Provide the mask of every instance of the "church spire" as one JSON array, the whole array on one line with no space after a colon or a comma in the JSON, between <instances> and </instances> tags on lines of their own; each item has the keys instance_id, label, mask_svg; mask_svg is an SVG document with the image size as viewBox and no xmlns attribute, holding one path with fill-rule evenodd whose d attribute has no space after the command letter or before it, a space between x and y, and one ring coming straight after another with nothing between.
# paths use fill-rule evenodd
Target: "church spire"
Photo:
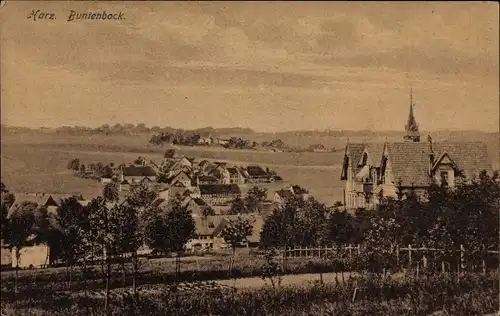
<instances>
[{"instance_id":1,"label":"church spire","mask_svg":"<svg viewBox=\"0 0 500 316\"><path fill-rule=\"evenodd\" d=\"M405 127L405 133L404 140L408 142L420 142L420 135L418 127L418 125L414 116L413 110L414 104L413 102L412 87L410 87L410 109L407 123Z\"/></svg>"}]
</instances>

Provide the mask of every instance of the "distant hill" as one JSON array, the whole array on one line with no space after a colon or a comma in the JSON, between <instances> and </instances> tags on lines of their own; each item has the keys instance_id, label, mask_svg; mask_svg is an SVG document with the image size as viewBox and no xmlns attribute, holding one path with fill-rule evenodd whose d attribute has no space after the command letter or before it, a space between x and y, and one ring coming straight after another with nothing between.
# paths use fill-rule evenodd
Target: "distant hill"
<instances>
[{"instance_id":1,"label":"distant hill","mask_svg":"<svg viewBox=\"0 0 500 316\"><path fill-rule=\"evenodd\" d=\"M260 144L266 144L274 148L299 148L308 149L311 145L322 144L325 148L340 149L344 147L348 138L350 142L364 142L371 143L389 141L402 141L404 133L403 131L381 131L359 130L334 130L312 131L303 130L297 131L289 131L274 133L266 133L255 131L249 128L234 127L230 128L203 127L193 131L204 137L209 136L227 138L234 137L256 142ZM148 127L144 124L126 124L104 125L97 128L78 126L67 126L56 128L34 128L6 126L2 124L0 127L2 135L25 133L71 135L75 136L80 135L135 135L140 137L144 134L146 144L151 135L161 132L168 132L172 133L180 129L169 127ZM478 131L452 131L442 130L430 132L434 141L482 141L488 144L490 154L494 161L498 161L499 153L499 141L500 133L489 133ZM425 141L429 132L421 131L423 141Z\"/></svg>"}]
</instances>

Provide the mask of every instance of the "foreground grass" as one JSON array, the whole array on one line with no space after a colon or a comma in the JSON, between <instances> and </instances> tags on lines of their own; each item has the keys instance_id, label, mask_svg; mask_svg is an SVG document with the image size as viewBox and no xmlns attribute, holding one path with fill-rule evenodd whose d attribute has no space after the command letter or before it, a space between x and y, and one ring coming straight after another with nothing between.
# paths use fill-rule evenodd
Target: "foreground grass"
<instances>
[{"instance_id":1,"label":"foreground grass","mask_svg":"<svg viewBox=\"0 0 500 316\"><path fill-rule=\"evenodd\" d=\"M175 275L175 261L169 258L142 260L140 266L140 270L137 276L137 285L143 285L162 284L174 282L175 280L189 282L215 280L226 280L232 278L242 278L261 277L266 261L262 255L243 254L235 257L232 275L228 275L229 256L197 257L190 257L182 258L180 275ZM66 268L52 268L48 269L22 270L19 274L19 291L25 295L32 295L41 292L66 290L68 277ZM314 273L322 273L335 272L335 267L329 262L319 258L287 258L284 273L291 275ZM88 289L104 289L103 272L101 265L95 265L87 269L85 275L81 266L72 268L71 283L71 290L84 290L86 281ZM132 285L132 267L128 262L125 266L126 272L124 276L119 263L112 266L111 288L118 288ZM14 291L15 272L12 270L1 272L2 296L7 296Z\"/></svg>"},{"instance_id":2,"label":"foreground grass","mask_svg":"<svg viewBox=\"0 0 500 316\"><path fill-rule=\"evenodd\" d=\"M316 284L307 286L271 287L256 289L230 289L207 283L202 284L192 283L180 292L179 287L163 285L152 288L142 288L136 299L128 291L112 295L110 303L110 315L237 315L241 316L252 315L314 315L318 316L329 315L428 315L436 311L445 311L450 315L482 315L495 312L498 307L498 273L485 275L469 274L464 276L452 275L437 275L416 279L411 277L397 278L383 278L366 276L350 279L347 283L329 284ZM2 315L104 315L104 305L102 296L71 295L67 293L49 294L38 297L23 297L7 303L2 297ZM356 300L351 299L356 287Z\"/></svg>"}]
</instances>

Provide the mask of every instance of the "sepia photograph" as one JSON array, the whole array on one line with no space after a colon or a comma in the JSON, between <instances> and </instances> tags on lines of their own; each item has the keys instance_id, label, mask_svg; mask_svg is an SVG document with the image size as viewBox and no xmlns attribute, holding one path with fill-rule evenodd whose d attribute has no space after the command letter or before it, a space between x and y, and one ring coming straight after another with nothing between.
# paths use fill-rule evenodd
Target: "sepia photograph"
<instances>
[{"instance_id":1,"label":"sepia photograph","mask_svg":"<svg viewBox=\"0 0 500 316\"><path fill-rule=\"evenodd\" d=\"M148 316L500 316L500 169L499 2L338 1L0 1L0 75L1 275L0 316Z\"/></svg>"}]
</instances>

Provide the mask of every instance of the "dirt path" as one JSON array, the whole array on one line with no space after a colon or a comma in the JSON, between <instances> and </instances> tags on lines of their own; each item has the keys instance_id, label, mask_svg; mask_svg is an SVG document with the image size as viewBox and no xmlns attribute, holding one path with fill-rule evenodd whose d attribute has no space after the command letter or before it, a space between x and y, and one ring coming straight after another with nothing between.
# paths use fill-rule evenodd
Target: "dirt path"
<instances>
[{"instance_id":1,"label":"dirt path","mask_svg":"<svg viewBox=\"0 0 500 316\"><path fill-rule=\"evenodd\" d=\"M251 277L249 278L245 278L230 280L218 280L214 282L223 286L227 286L239 288L258 288L272 285L269 279L264 280L259 277ZM290 275L286 275L282 276L281 285L283 286L300 285L304 285L316 282L320 282L321 278L321 274L317 273L312 273L310 274ZM324 284L339 282L342 282L342 277L340 273L324 273L322 276ZM345 272L344 275L344 280L347 280L351 277L355 275L355 273ZM275 277L275 283L277 280Z\"/></svg>"}]
</instances>

